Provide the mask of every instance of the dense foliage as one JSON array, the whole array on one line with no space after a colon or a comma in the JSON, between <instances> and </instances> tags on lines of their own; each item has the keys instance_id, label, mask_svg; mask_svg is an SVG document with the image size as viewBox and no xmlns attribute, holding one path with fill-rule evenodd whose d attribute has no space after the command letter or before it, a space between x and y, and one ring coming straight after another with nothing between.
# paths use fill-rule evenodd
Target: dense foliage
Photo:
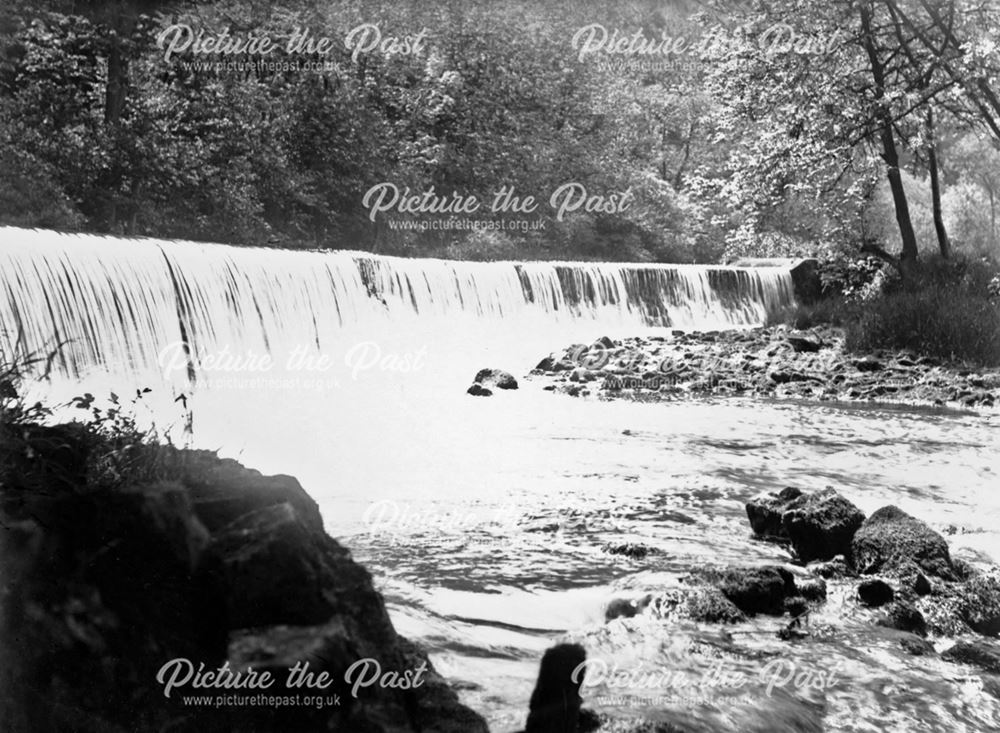
<instances>
[{"instance_id":1,"label":"dense foliage","mask_svg":"<svg viewBox=\"0 0 1000 733\"><path fill-rule=\"evenodd\" d=\"M900 238L886 172L895 170L879 141L890 127L920 249L937 250L933 200L939 200L954 247L978 253L996 250L997 148L987 96L952 77L973 70L990 93L998 64L986 43L1000 23L997 12L960 0L950 2L957 47L932 55L918 43L941 34L921 0L739 3L649 2L434 2L324 1L50 0L7 4L0 17L0 223L241 243L342 248L487 259L513 257L694 261L855 251L866 245L895 251ZM489 203L503 186L542 204L530 214L511 211L492 217L507 224L483 230L400 229L400 220L428 221L427 215L381 213L373 222L363 202L366 191L385 181L414 193L472 196ZM630 191L629 205L555 216L548 196L569 181L602 198ZM239 54L196 52L179 25L210 38L272 39L274 49L230 48ZM588 39L618 31L636 52L584 51ZM383 44L360 53L357 28L374 23ZM929 144L934 143L941 187L931 196ZM644 54L642 45L665 44L673 53ZM873 59L884 65L882 82L872 82Z\"/></svg>"}]
</instances>

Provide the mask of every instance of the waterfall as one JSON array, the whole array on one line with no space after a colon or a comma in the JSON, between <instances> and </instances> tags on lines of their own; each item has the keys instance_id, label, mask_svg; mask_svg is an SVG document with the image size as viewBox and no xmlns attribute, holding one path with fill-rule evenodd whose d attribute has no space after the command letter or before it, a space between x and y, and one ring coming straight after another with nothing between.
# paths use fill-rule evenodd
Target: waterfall
<instances>
[{"instance_id":1,"label":"waterfall","mask_svg":"<svg viewBox=\"0 0 1000 733\"><path fill-rule=\"evenodd\" d=\"M61 344L55 366L65 374L78 375L96 368L120 372L153 367L165 348L181 343L195 377L196 354L226 347L244 353L273 353L303 343L319 353L337 343L346 329L377 335L382 329L418 323L448 329L457 317L485 322L517 319L526 326L591 320L597 328L713 328L761 323L769 312L795 301L788 267L739 268L720 266L552 262L468 262L390 257L350 251L298 251L150 239L131 239L0 227L0 352L44 354Z\"/></svg>"}]
</instances>

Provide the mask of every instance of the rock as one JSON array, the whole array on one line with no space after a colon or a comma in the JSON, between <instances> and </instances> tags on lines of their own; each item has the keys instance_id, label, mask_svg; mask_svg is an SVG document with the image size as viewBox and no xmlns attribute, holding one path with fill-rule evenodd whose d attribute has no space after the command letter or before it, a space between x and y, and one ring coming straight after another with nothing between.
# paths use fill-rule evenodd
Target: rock
<instances>
[{"instance_id":1,"label":"rock","mask_svg":"<svg viewBox=\"0 0 1000 733\"><path fill-rule=\"evenodd\" d=\"M292 504L300 519L314 529L322 531L323 523L317 503L308 495L294 477L286 475L265 476L258 471L246 468L233 459L221 459L209 451L177 451L170 449L162 449L167 455L167 460L180 465L182 473L180 480L188 490L196 515L209 531L213 532L244 515L266 507L284 503Z\"/></svg>"},{"instance_id":2,"label":"rock","mask_svg":"<svg viewBox=\"0 0 1000 733\"><path fill-rule=\"evenodd\" d=\"M740 623L746 621L746 615L718 589L699 589L690 594L686 600L686 611L691 619L707 623Z\"/></svg>"},{"instance_id":3,"label":"rock","mask_svg":"<svg viewBox=\"0 0 1000 733\"><path fill-rule=\"evenodd\" d=\"M821 562L808 563L807 568L810 572L823 578L837 579L855 576L852 569L849 566L843 555L838 555L830 560Z\"/></svg>"},{"instance_id":4,"label":"rock","mask_svg":"<svg viewBox=\"0 0 1000 733\"><path fill-rule=\"evenodd\" d=\"M609 622L617 618L632 618L640 611L632 601L625 599L613 599L608 605L605 611L605 622Z\"/></svg>"},{"instance_id":5,"label":"rock","mask_svg":"<svg viewBox=\"0 0 1000 733\"><path fill-rule=\"evenodd\" d=\"M825 560L850 551L853 534L864 520L864 514L852 503L832 489L807 494L794 487L787 487L778 493L765 493L757 495L747 503L746 509L753 531L760 536L776 538L788 538L801 561Z\"/></svg>"},{"instance_id":6,"label":"rock","mask_svg":"<svg viewBox=\"0 0 1000 733\"><path fill-rule=\"evenodd\" d=\"M414 643L403 637L397 637L399 649L404 663L402 669L415 671L426 665L422 678L423 684L413 689L409 696L410 704L410 722L413 730L428 733L489 733L488 727L483 717L460 702L455 690L436 670L429 660L424 650Z\"/></svg>"},{"instance_id":7,"label":"rock","mask_svg":"<svg viewBox=\"0 0 1000 733\"><path fill-rule=\"evenodd\" d=\"M974 639L972 640L960 640L942 653L941 658L954 663L966 664L977 667L987 672L1000 675L1000 646L982 639Z\"/></svg>"},{"instance_id":8,"label":"rock","mask_svg":"<svg viewBox=\"0 0 1000 733\"><path fill-rule=\"evenodd\" d=\"M768 376L775 384L785 384L795 382L804 382L808 381L821 382L822 380L815 376L792 370L793 369L777 369L770 372Z\"/></svg>"},{"instance_id":9,"label":"rock","mask_svg":"<svg viewBox=\"0 0 1000 733\"><path fill-rule=\"evenodd\" d=\"M886 604L890 602L894 599L894 592L891 586L879 579L869 579L861 582L858 588L857 594L861 601L866 605L873 607L878 607Z\"/></svg>"},{"instance_id":10,"label":"rock","mask_svg":"<svg viewBox=\"0 0 1000 733\"><path fill-rule=\"evenodd\" d=\"M931 594L932 590L931 584L927 577L920 570L915 570L904 575L903 580L904 584L918 596L925 596Z\"/></svg>"},{"instance_id":11,"label":"rock","mask_svg":"<svg viewBox=\"0 0 1000 733\"><path fill-rule=\"evenodd\" d=\"M778 566L716 569L702 571L699 576L719 589L723 595L745 614L750 615L761 613L780 615L783 611L783 603L786 597L797 595L793 576L789 571Z\"/></svg>"},{"instance_id":12,"label":"rock","mask_svg":"<svg viewBox=\"0 0 1000 733\"><path fill-rule=\"evenodd\" d=\"M510 373L496 369L482 369L475 375L474 382L482 385L485 387L494 387L499 389L510 390L518 389L518 384L515 378Z\"/></svg>"},{"instance_id":13,"label":"rock","mask_svg":"<svg viewBox=\"0 0 1000 733\"><path fill-rule=\"evenodd\" d=\"M22 507L37 519L9 516L10 502L0 502L0 573L0 625L4 662L0 667L0 729L22 731L91 730L95 731L170 730L215 733L243 730L270 733L289 730L373 730L487 733L483 719L464 706L419 650L397 635L367 572L325 531L315 504L292 477L267 477L206 452L149 446L151 464L173 480L134 485L89 484L89 472L64 476L64 491L34 498ZM335 673L364 657L378 660L385 670L412 670L426 664L425 685L405 690L371 686L357 697L341 695L342 706L234 707L183 712L177 692L168 700L156 675L167 660L186 659L214 670L227 660L239 667L271 665L285 680L288 666L304 660ZM0 458L5 483L10 465ZM9 483L0 492L6 501Z\"/></svg>"},{"instance_id":14,"label":"rock","mask_svg":"<svg viewBox=\"0 0 1000 733\"><path fill-rule=\"evenodd\" d=\"M786 336L786 340L792 347L795 352L802 353L818 352L822 349L824 345L821 339L812 334L804 333L791 333Z\"/></svg>"},{"instance_id":15,"label":"rock","mask_svg":"<svg viewBox=\"0 0 1000 733\"><path fill-rule=\"evenodd\" d=\"M827 596L827 591L826 582L821 578L813 578L797 581L796 586L800 595L808 601L821 602L825 600Z\"/></svg>"},{"instance_id":16,"label":"rock","mask_svg":"<svg viewBox=\"0 0 1000 733\"><path fill-rule=\"evenodd\" d=\"M550 372L555 371L557 361L551 356L542 359L535 367L535 371Z\"/></svg>"},{"instance_id":17,"label":"rock","mask_svg":"<svg viewBox=\"0 0 1000 733\"><path fill-rule=\"evenodd\" d=\"M484 397L492 396L493 392L491 389L485 387L478 383L475 383L467 389L467 394Z\"/></svg>"},{"instance_id":18,"label":"rock","mask_svg":"<svg viewBox=\"0 0 1000 733\"><path fill-rule=\"evenodd\" d=\"M804 495L792 503L782 516L782 526L800 560L804 562L829 559L850 552L853 536L865 519L863 512L851 502L832 489L827 488L822 491Z\"/></svg>"},{"instance_id":19,"label":"rock","mask_svg":"<svg viewBox=\"0 0 1000 733\"><path fill-rule=\"evenodd\" d=\"M581 668L586 663L586 653L582 646L575 644L560 644L547 650L542 658L538 678L529 703L529 713L524 733L578 733L582 699L578 691L584 680Z\"/></svg>"},{"instance_id":20,"label":"rock","mask_svg":"<svg viewBox=\"0 0 1000 733\"><path fill-rule=\"evenodd\" d=\"M857 370L863 372L871 372L883 370L884 366L880 361L871 356L867 356L862 358L854 360L852 363Z\"/></svg>"},{"instance_id":21,"label":"rock","mask_svg":"<svg viewBox=\"0 0 1000 733\"><path fill-rule=\"evenodd\" d=\"M886 614L877 621L877 625L917 634L922 637L927 635L927 625L924 616L913 605L903 601L895 601L889 607Z\"/></svg>"},{"instance_id":22,"label":"rock","mask_svg":"<svg viewBox=\"0 0 1000 733\"><path fill-rule=\"evenodd\" d=\"M220 591L229 628L236 629L285 624L309 626L321 624L336 613L362 620L365 628L375 634L382 634L391 628L381 597L374 589L367 571L351 559L349 552L324 533L315 531L304 522L290 504L283 504L254 512L227 526L215 537L206 555L205 572Z\"/></svg>"},{"instance_id":23,"label":"rock","mask_svg":"<svg viewBox=\"0 0 1000 733\"><path fill-rule=\"evenodd\" d=\"M797 499L804 495L802 491L794 487L786 487L778 493L770 492L761 493L751 499L745 506L752 530L757 536L788 539L782 523L782 516L793 504Z\"/></svg>"},{"instance_id":24,"label":"rock","mask_svg":"<svg viewBox=\"0 0 1000 733\"><path fill-rule=\"evenodd\" d=\"M854 566L860 573L901 574L912 562L924 571L949 580L954 577L947 544L943 537L923 522L890 505L879 509L866 519L854 536L851 547Z\"/></svg>"},{"instance_id":25,"label":"rock","mask_svg":"<svg viewBox=\"0 0 1000 733\"><path fill-rule=\"evenodd\" d=\"M1000 636L1000 578L995 570L990 573L973 577L959 591L959 612L967 624L976 632L989 636Z\"/></svg>"},{"instance_id":26,"label":"rock","mask_svg":"<svg viewBox=\"0 0 1000 733\"><path fill-rule=\"evenodd\" d=\"M655 549L638 543L626 543L612 544L611 543L603 545L602 550L610 554L621 555L634 559L643 559L649 554L655 552Z\"/></svg>"},{"instance_id":27,"label":"rock","mask_svg":"<svg viewBox=\"0 0 1000 733\"><path fill-rule=\"evenodd\" d=\"M615 347L615 342L607 336L603 336L594 341L594 346L606 349L611 349Z\"/></svg>"},{"instance_id":28,"label":"rock","mask_svg":"<svg viewBox=\"0 0 1000 733\"><path fill-rule=\"evenodd\" d=\"M809 605L806 598L799 596L784 599L783 610L795 620L800 619L808 613L809 609Z\"/></svg>"},{"instance_id":29,"label":"rock","mask_svg":"<svg viewBox=\"0 0 1000 733\"><path fill-rule=\"evenodd\" d=\"M935 654L935 648L933 644L927 640L922 638L918 635L907 633L900 640L901 646L909 653L914 656L923 656Z\"/></svg>"}]
</instances>

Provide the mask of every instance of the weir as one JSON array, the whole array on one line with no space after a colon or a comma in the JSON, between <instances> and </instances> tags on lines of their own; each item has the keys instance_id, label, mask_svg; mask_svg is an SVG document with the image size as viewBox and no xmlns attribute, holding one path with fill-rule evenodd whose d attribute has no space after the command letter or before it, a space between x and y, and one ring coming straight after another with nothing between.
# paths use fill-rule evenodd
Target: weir
<instances>
[{"instance_id":1,"label":"weir","mask_svg":"<svg viewBox=\"0 0 1000 733\"><path fill-rule=\"evenodd\" d=\"M62 343L55 366L65 374L75 376L96 368L120 372L153 367L161 350L179 342L194 353L220 348L269 354L293 344L306 344L320 352L337 344L346 328L377 340L381 331L408 323L448 327L457 318L479 322L518 320L525 328L586 320L606 328L712 328L760 324L770 312L795 302L790 268L563 262L472 262L391 257L351 251L299 251L151 239L132 239L0 227L0 347L4 354L43 354Z\"/></svg>"}]
</instances>

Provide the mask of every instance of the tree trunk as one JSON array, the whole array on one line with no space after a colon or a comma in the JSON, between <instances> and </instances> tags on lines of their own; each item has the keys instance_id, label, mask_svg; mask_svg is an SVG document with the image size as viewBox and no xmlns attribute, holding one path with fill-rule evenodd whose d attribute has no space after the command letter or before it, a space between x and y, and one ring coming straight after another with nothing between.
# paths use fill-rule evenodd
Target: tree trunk
<instances>
[{"instance_id":1,"label":"tree trunk","mask_svg":"<svg viewBox=\"0 0 1000 733\"><path fill-rule=\"evenodd\" d=\"M105 100L104 120L106 124L113 125L117 124L124 109L128 84L128 62L123 53L119 36L116 32L112 38L108 56L107 81Z\"/></svg>"},{"instance_id":2,"label":"tree trunk","mask_svg":"<svg viewBox=\"0 0 1000 733\"><path fill-rule=\"evenodd\" d=\"M929 139L928 148L928 164L931 185L933 217L940 253L943 258L949 258L951 247L943 218L936 144L936 135L933 117L933 109L929 108L927 116L927 122Z\"/></svg>"},{"instance_id":3,"label":"tree trunk","mask_svg":"<svg viewBox=\"0 0 1000 733\"><path fill-rule=\"evenodd\" d=\"M889 108L885 101L885 66L879 57L871 24L871 14L866 4L862 3L859 7L865 49L869 59L875 85L875 95L878 106L877 117L880 127L880 139L882 147L882 157L887 167L887 175L893 199L896 218L902 241L902 249L899 259L900 273L904 280L909 280L918 256L917 242L913 228L899 166L899 158L892 127L892 120Z\"/></svg>"}]
</instances>

